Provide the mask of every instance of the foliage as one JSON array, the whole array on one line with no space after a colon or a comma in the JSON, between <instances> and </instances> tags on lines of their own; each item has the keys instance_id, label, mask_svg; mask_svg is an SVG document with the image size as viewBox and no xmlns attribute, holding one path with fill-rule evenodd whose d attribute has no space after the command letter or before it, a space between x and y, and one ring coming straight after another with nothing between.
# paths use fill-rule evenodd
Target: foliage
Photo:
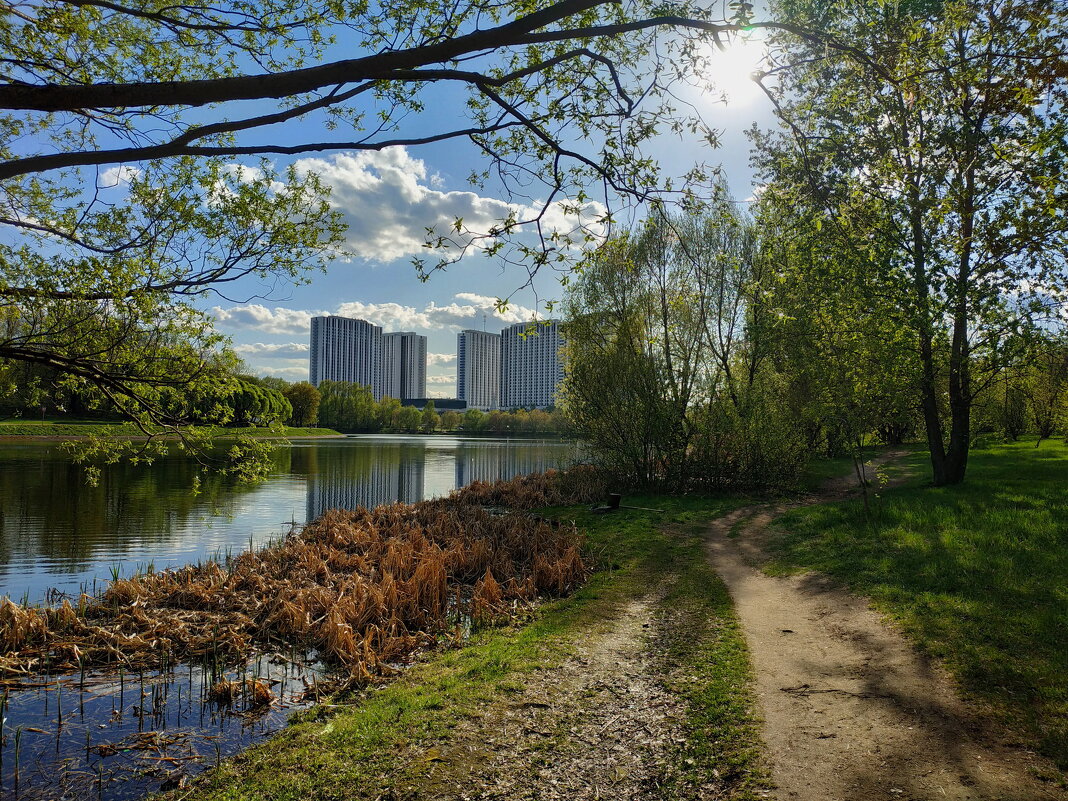
<instances>
[{"instance_id":1,"label":"foliage","mask_svg":"<svg viewBox=\"0 0 1068 801\"><path fill-rule=\"evenodd\" d=\"M421 421L423 431L430 433L434 431L440 426L441 420L435 409L434 400L428 399L423 410Z\"/></svg>"},{"instance_id":2,"label":"foliage","mask_svg":"<svg viewBox=\"0 0 1068 801\"><path fill-rule=\"evenodd\" d=\"M463 431L467 433L488 433L500 435L519 434L568 434L568 426L566 417L560 409L547 410L539 409L518 409L511 411L493 410L487 413L477 409L467 409L463 418Z\"/></svg>"},{"instance_id":3,"label":"foliage","mask_svg":"<svg viewBox=\"0 0 1068 801\"><path fill-rule=\"evenodd\" d=\"M318 389L307 382L297 382L284 388L282 392L291 405L293 410L289 424L295 426L314 426L318 421L319 407L321 400L321 395Z\"/></svg>"},{"instance_id":4,"label":"foliage","mask_svg":"<svg viewBox=\"0 0 1068 801\"><path fill-rule=\"evenodd\" d=\"M402 405L400 400L386 397L375 403L370 387L346 382L323 381L318 386L322 398L318 418L321 425L347 432L375 433L380 431L431 432L438 429L453 430L460 428L466 433L521 434L556 434L566 432L566 422L561 412L536 409L507 412L496 410L486 413L476 409L467 409L462 416L451 409L440 415L436 412L432 398L423 411Z\"/></svg>"},{"instance_id":5,"label":"foliage","mask_svg":"<svg viewBox=\"0 0 1068 801\"><path fill-rule=\"evenodd\" d=\"M1063 166L1068 128L1068 78L1062 68L1067 9L1055 0L1005 0L984 4L952 0L930 8L887 1L821 6L784 0L771 9L789 23L818 28L858 51L845 59L815 39L782 32L773 37L773 60L765 83L786 133L758 138L757 157L769 185L765 194L783 208L800 208L800 225L815 224L826 258L810 260L805 277L853 290L859 273L874 295L894 342L907 342L916 403L923 417L936 485L963 481L968 461L972 408L977 396L1020 354L1005 350L1032 326L1051 323L1067 289L1068 220L1063 213Z\"/></svg>"},{"instance_id":6,"label":"foliage","mask_svg":"<svg viewBox=\"0 0 1068 801\"><path fill-rule=\"evenodd\" d=\"M445 411L441 415L441 428L446 431L455 431L460 427L463 421L463 417L456 410L450 409Z\"/></svg>"},{"instance_id":7,"label":"foliage","mask_svg":"<svg viewBox=\"0 0 1068 801\"><path fill-rule=\"evenodd\" d=\"M793 480L803 461L803 451L792 421L781 415L783 385L768 363L762 302L756 291L764 265L759 255L751 222L734 211L731 200L722 189L719 198L700 214L674 217L659 209L641 230L612 239L592 255L569 289L567 301L567 375L562 401L569 417L600 460L622 480L642 487L665 486L674 489L776 485Z\"/></svg>"},{"instance_id":8,"label":"foliage","mask_svg":"<svg viewBox=\"0 0 1068 801\"><path fill-rule=\"evenodd\" d=\"M396 416L393 424L395 429L410 433L414 433L418 432L423 424L424 418L422 413L416 408L409 406L402 406Z\"/></svg>"},{"instance_id":9,"label":"foliage","mask_svg":"<svg viewBox=\"0 0 1068 801\"><path fill-rule=\"evenodd\" d=\"M463 418L463 429L469 432L480 431L483 424L484 414L480 409L470 408L465 411Z\"/></svg>"},{"instance_id":10,"label":"foliage","mask_svg":"<svg viewBox=\"0 0 1068 801\"><path fill-rule=\"evenodd\" d=\"M370 387L349 382L323 381L318 385L320 400L318 418L321 425L347 432L360 432L377 431L381 427L379 406L375 401Z\"/></svg>"},{"instance_id":11,"label":"foliage","mask_svg":"<svg viewBox=\"0 0 1068 801\"><path fill-rule=\"evenodd\" d=\"M249 381L241 381L236 389L227 396L227 401L233 408L233 423L240 426L267 426L277 422L284 422L293 416L292 406L282 392L255 384Z\"/></svg>"},{"instance_id":12,"label":"foliage","mask_svg":"<svg viewBox=\"0 0 1068 801\"><path fill-rule=\"evenodd\" d=\"M918 375L912 363L912 344L897 317L897 310L888 305L878 277L863 260L827 247L827 238L821 229L819 212L784 199L777 186L763 192L756 210L761 256L767 265L757 290L764 308L762 335L786 386L785 400L802 430L808 451L830 457L847 454L858 455L865 440L873 434L887 444L899 445L915 430Z\"/></svg>"}]
</instances>

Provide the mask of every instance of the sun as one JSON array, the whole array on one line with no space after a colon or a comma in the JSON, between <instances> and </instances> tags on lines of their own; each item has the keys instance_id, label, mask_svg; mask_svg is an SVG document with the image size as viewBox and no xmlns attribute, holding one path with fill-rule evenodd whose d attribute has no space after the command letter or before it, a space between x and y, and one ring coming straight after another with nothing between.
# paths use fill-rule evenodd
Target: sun
<instances>
[{"instance_id":1,"label":"sun","mask_svg":"<svg viewBox=\"0 0 1068 801\"><path fill-rule=\"evenodd\" d=\"M748 105L763 97L763 92L759 85L752 79L753 74L760 70L766 52L765 43L759 40L738 37L726 42L723 51L709 43L702 55L705 62L705 77L711 85L707 95L718 101L722 99L730 106Z\"/></svg>"}]
</instances>

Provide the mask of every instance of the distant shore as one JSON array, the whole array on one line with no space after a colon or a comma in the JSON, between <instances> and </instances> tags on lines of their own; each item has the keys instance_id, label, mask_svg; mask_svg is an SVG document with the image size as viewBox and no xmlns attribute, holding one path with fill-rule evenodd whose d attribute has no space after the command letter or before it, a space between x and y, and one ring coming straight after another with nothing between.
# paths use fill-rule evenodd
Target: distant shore
<instances>
[{"instance_id":1,"label":"distant shore","mask_svg":"<svg viewBox=\"0 0 1068 801\"><path fill-rule=\"evenodd\" d=\"M0 442L38 441L43 442L55 442L86 439L91 436L103 436L114 439L129 440L146 439L146 434L130 423L94 421L33 421L17 420L0 422ZM214 439L223 440L244 436L268 439L345 437L343 433L327 428L299 427L287 427L281 436L268 428L250 427L229 428L221 427L214 430ZM172 434L161 432L162 438L173 437Z\"/></svg>"},{"instance_id":2,"label":"distant shore","mask_svg":"<svg viewBox=\"0 0 1068 801\"><path fill-rule=\"evenodd\" d=\"M86 439L90 436L101 436L118 440L139 440L147 438L142 431L130 423L97 421L61 420L28 421L20 420L0 421L0 442L57 442ZM392 431L344 433L331 428L311 427L286 427L284 434L276 434L271 429L258 427L214 428L214 439L219 440L232 439L243 435L263 439L318 438L341 438L352 435L395 435L428 437L459 436L467 438L505 439L542 439L565 440L574 438L570 435L557 432L519 432L467 431L459 430L426 432ZM161 437L168 438L175 435L161 432Z\"/></svg>"}]
</instances>

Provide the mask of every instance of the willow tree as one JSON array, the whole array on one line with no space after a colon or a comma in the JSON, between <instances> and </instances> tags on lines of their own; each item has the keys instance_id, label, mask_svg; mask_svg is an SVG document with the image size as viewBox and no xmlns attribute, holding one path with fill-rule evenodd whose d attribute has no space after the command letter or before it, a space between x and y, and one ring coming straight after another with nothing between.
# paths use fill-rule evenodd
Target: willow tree
<instances>
[{"instance_id":1,"label":"willow tree","mask_svg":"<svg viewBox=\"0 0 1068 801\"><path fill-rule=\"evenodd\" d=\"M782 485L795 478L803 457L794 423L781 413L780 381L769 363L769 328L760 288L765 263L759 256L756 233L748 216L737 212L724 191L697 213L669 215L659 206L640 229L613 238L588 256L566 296L566 378L561 400L568 416L603 464L634 484L684 489Z\"/></svg>"},{"instance_id":2,"label":"willow tree","mask_svg":"<svg viewBox=\"0 0 1068 801\"><path fill-rule=\"evenodd\" d=\"M962 482L967 468L972 401L1006 361L1000 351L1008 333L1055 320L1067 285L1068 234L1063 170L1068 139L1065 102L1068 83L1064 45L1068 8L1057 0L927 0L824 4L781 0L772 12L795 24L817 28L870 56L844 59L807 39L784 33L774 36L774 63L763 80L785 126L782 138L762 138L758 150L767 177L782 195L818 207L825 242L853 262L860 256L885 292L884 305L910 335L918 380L916 403L924 419L935 484ZM834 271L834 259L821 261L819 268Z\"/></svg>"}]
</instances>

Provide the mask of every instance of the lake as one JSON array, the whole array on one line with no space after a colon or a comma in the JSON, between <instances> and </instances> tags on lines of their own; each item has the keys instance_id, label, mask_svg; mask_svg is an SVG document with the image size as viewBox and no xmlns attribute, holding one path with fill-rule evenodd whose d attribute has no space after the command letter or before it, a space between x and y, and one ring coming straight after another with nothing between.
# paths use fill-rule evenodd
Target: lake
<instances>
[{"instance_id":1,"label":"lake","mask_svg":"<svg viewBox=\"0 0 1068 801\"><path fill-rule=\"evenodd\" d=\"M150 566L156 571L263 544L330 509L434 498L475 480L495 480L567 465L576 459L577 445L559 440L462 438L445 436L361 435L342 438L294 440L277 450L269 479L257 485L243 485L214 474L203 475L200 494L190 491L199 466L189 457L168 457L151 466L116 465L105 468L98 486L87 486L83 470L68 459L59 445L39 443L0 444L0 596L43 603L52 589L75 595L118 574L127 575Z\"/></svg>"}]
</instances>

